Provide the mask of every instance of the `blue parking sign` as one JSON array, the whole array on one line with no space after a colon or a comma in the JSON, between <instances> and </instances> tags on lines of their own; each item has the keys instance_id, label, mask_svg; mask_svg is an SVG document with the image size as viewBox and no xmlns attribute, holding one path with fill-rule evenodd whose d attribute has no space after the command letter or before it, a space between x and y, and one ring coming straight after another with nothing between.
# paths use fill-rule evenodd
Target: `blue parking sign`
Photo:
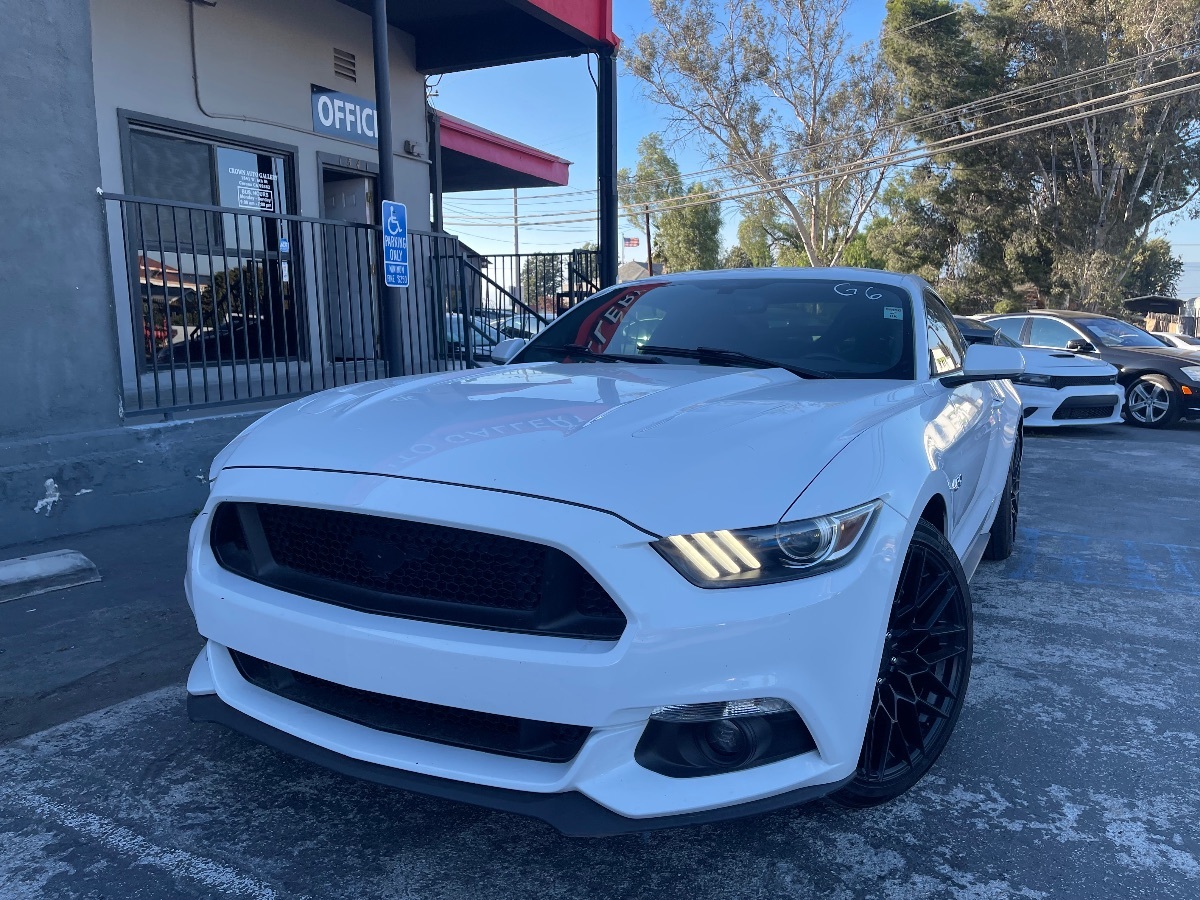
<instances>
[{"instance_id":1,"label":"blue parking sign","mask_svg":"<svg viewBox=\"0 0 1200 900\"><path fill-rule=\"evenodd\" d=\"M384 275L386 287L405 288L409 286L409 266L407 216L405 204L393 201L383 201L382 206L383 224Z\"/></svg>"}]
</instances>

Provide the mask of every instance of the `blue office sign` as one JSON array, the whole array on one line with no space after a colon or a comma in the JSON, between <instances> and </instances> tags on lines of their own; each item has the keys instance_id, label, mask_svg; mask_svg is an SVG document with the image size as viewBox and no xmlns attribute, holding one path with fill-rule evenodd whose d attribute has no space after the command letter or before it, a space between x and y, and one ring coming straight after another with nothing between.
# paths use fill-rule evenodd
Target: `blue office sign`
<instances>
[{"instance_id":1,"label":"blue office sign","mask_svg":"<svg viewBox=\"0 0 1200 900\"><path fill-rule=\"evenodd\" d=\"M312 85L311 101L314 132L340 138L373 147L377 145L378 136L376 107L374 102L348 94Z\"/></svg>"},{"instance_id":2,"label":"blue office sign","mask_svg":"<svg viewBox=\"0 0 1200 900\"><path fill-rule=\"evenodd\" d=\"M409 287L409 258L408 235L406 206L402 203L383 200L382 207L383 224L382 222L384 256L383 260L385 284L389 287L404 288Z\"/></svg>"}]
</instances>

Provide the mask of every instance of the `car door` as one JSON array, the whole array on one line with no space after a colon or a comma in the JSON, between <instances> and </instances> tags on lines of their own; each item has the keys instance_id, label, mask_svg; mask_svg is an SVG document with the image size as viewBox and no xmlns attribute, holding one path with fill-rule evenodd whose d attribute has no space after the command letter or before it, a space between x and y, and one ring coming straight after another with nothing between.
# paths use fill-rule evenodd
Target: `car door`
<instances>
[{"instance_id":1,"label":"car door","mask_svg":"<svg viewBox=\"0 0 1200 900\"><path fill-rule=\"evenodd\" d=\"M949 501L949 537L956 548L963 552L973 536L960 534L963 523L970 520L969 512L975 502L991 502L978 489L987 465L994 431L999 427L1003 396L991 382L977 382L947 388L933 380L934 389L944 399L944 406L927 428L927 444L932 451L932 462L943 471L947 481ZM926 290L924 297L929 371L932 379L954 374L962 370L966 347L949 310L936 294Z\"/></svg>"}]
</instances>

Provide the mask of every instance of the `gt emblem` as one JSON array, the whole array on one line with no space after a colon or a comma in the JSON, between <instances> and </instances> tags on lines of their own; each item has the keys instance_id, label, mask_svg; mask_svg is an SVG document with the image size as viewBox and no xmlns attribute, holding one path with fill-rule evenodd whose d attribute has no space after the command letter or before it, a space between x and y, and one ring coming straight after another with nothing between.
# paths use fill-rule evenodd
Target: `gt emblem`
<instances>
[{"instance_id":1,"label":"gt emblem","mask_svg":"<svg viewBox=\"0 0 1200 900\"><path fill-rule=\"evenodd\" d=\"M963 475L959 474L952 479L949 485L950 491L957 491L961 487L963 479Z\"/></svg>"}]
</instances>

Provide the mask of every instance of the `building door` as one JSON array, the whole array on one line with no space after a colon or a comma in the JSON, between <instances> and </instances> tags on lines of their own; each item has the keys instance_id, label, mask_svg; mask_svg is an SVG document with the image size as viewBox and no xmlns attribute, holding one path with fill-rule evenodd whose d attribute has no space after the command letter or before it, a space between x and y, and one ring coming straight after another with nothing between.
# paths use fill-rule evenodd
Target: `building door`
<instances>
[{"instance_id":1,"label":"building door","mask_svg":"<svg viewBox=\"0 0 1200 900\"><path fill-rule=\"evenodd\" d=\"M373 231L363 226L372 224L374 215L375 177L322 166L323 218L348 224L323 226L325 255L323 274L326 286L327 320L330 324L331 357L341 361L378 359L381 355L379 346L380 318L375 281L375 249Z\"/></svg>"}]
</instances>

